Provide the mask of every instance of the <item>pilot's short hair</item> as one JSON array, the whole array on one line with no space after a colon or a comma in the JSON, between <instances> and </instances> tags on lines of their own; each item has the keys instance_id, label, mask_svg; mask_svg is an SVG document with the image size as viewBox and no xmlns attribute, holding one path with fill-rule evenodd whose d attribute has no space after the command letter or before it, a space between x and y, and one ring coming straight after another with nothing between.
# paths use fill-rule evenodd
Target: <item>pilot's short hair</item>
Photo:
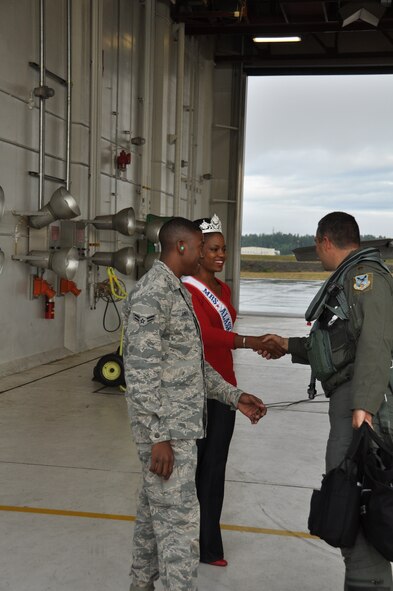
<instances>
[{"instance_id":1,"label":"pilot's short hair","mask_svg":"<svg viewBox=\"0 0 393 591\"><path fill-rule=\"evenodd\" d=\"M328 214L319 221L317 229L317 238L322 239L325 235L337 248L345 248L352 245L360 245L360 236L359 227L355 219L352 215L342 212L336 211Z\"/></svg>"}]
</instances>

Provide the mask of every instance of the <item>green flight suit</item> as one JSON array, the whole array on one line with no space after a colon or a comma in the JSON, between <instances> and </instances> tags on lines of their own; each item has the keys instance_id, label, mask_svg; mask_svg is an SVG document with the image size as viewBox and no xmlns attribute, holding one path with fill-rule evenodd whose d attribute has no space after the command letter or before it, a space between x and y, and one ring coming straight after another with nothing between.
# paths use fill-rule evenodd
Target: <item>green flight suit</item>
<instances>
[{"instance_id":1,"label":"green flight suit","mask_svg":"<svg viewBox=\"0 0 393 591\"><path fill-rule=\"evenodd\" d=\"M393 278L378 263L364 261L348 269L342 286L350 308L349 320L334 319L333 314L330 310L320 318L321 327L329 331L333 348L339 349L342 366L322 384L329 401L330 430L326 452L326 472L341 463L352 438L352 409L364 410L372 414L374 427L386 441L393 445L393 394L389 387L390 370L392 362L393 340ZM391 564L372 547L360 532L353 548L341 549L346 569L344 591L393 591ZM308 363L306 346L307 338L289 338L288 349L294 363ZM337 305L334 296L327 303L333 308Z\"/></svg>"}]
</instances>

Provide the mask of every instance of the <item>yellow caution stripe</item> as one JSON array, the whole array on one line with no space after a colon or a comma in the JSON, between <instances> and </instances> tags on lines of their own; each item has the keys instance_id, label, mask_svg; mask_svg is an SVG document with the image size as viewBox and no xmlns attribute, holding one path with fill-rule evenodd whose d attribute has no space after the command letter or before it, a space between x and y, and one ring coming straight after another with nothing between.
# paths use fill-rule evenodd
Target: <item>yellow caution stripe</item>
<instances>
[{"instance_id":1,"label":"yellow caution stripe","mask_svg":"<svg viewBox=\"0 0 393 591\"><path fill-rule=\"evenodd\" d=\"M35 514L85 518L100 519L123 521L128 521L132 522L136 520L136 516L130 515L110 514L102 513L78 511L31 507L16 506L0 505L0 511ZM236 525L221 524L221 530L270 535L293 537L313 539L320 539L305 532L298 531L284 530L246 526Z\"/></svg>"},{"instance_id":2,"label":"yellow caution stripe","mask_svg":"<svg viewBox=\"0 0 393 591\"><path fill-rule=\"evenodd\" d=\"M220 526L222 530L236 531L250 533L281 536L294 537L313 539L321 539L316 536L314 536L306 532L298 531L263 528L249 526L231 525L221 524Z\"/></svg>"},{"instance_id":3,"label":"yellow caution stripe","mask_svg":"<svg viewBox=\"0 0 393 591\"><path fill-rule=\"evenodd\" d=\"M124 515L88 512L42 508L15 506L10 506L0 505L0 511L40 514L45 515L51 515L73 517L116 520L125 521L135 521L136 517L131 515Z\"/></svg>"}]
</instances>

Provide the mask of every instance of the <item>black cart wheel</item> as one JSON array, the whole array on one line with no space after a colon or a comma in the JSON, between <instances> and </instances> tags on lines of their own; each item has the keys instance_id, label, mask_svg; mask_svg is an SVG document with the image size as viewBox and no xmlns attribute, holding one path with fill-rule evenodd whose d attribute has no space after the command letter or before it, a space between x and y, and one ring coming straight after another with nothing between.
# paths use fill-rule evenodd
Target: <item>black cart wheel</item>
<instances>
[{"instance_id":1,"label":"black cart wheel","mask_svg":"<svg viewBox=\"0 0 393 591\"><path fill-rule=\"evenodd\" d=\"M101 359L100 359L94 369L94 378L106 386L115 386L125 385L124 371L122 358L115 353L104 355Z\"/></svg>"}]
</instances>

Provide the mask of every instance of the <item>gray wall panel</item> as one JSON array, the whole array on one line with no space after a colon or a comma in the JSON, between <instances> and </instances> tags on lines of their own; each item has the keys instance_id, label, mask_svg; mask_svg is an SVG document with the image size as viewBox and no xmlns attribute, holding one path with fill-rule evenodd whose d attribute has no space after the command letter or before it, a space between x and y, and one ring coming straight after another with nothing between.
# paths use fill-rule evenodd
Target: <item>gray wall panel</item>
<instances>
[{"instance_id":1,"label":"gray wall panel","mask_svg":"<svg viewBox=\"0 0 393 591\"><path fill-rule=\"evenodd\" d=\"M173 209L175 144L169 140L176 132L177 50L177 27L170 20L170 3L165 0L147 0L143 3L123 0L72 0L72 100L71 191L80 206L82 218L114 213L126 207L133 206L138 219L144 219L147 214L172 215ZM0 375L64 355L109 342L116 344L119 335L106 333L101 326L105 303L99 300L94 310L89 295L89 284L106 279L106 268L90 267L87 260L81 260L74 280L82 291L78 299L69 294L55 299L56 315L54 321L43 318L44 298L31 299L30 283L34 268L11 258L15 254L23 255L36 244L48 247L48 230L31 230L29 240L24 235L27 231L23 218L13 215L11 210L36 212L38 205L38 179L28 175L29 170L38 171L39 125L39 99L31 95L40 75L28 65L29 61L39 62L39 1L21 0L17 2L2 2L0 9L0 47L2 55L0 66L0 183L6 196L6 214L0 222L0 237L0 246L5 254L5 266L0 279L0 325L9 338L0 340ZM182 170L180 214L196 216L209 214L211 181L201 180L201 176L212 171L211 157L214 51L212 40L185 39L184 99L181 159L189 163ZM64 87L47 76L46 84L55 89L55 97L46 101L46 174L65 178L66 104ZM46 1L46 68L66 78L66 0ZM136 237L126 237L112 231L96 231L90 224L85 232L89 256L97 249L111 251L136 244ZM116 169L116 157L122 149L131 153L131 163L124 172ZM45 201L49 200L58 183L48 180L44 183ZM59 280L52 271L45 271L44 278L56 288ZM130 140L138 135L147 141L142 147L132 144ZM120 276L130 290L136 278ZM112 309L108 317L108 324L116 322ZM219 149L228 152L226 145Z\"/></svg>"}]
</instances>

